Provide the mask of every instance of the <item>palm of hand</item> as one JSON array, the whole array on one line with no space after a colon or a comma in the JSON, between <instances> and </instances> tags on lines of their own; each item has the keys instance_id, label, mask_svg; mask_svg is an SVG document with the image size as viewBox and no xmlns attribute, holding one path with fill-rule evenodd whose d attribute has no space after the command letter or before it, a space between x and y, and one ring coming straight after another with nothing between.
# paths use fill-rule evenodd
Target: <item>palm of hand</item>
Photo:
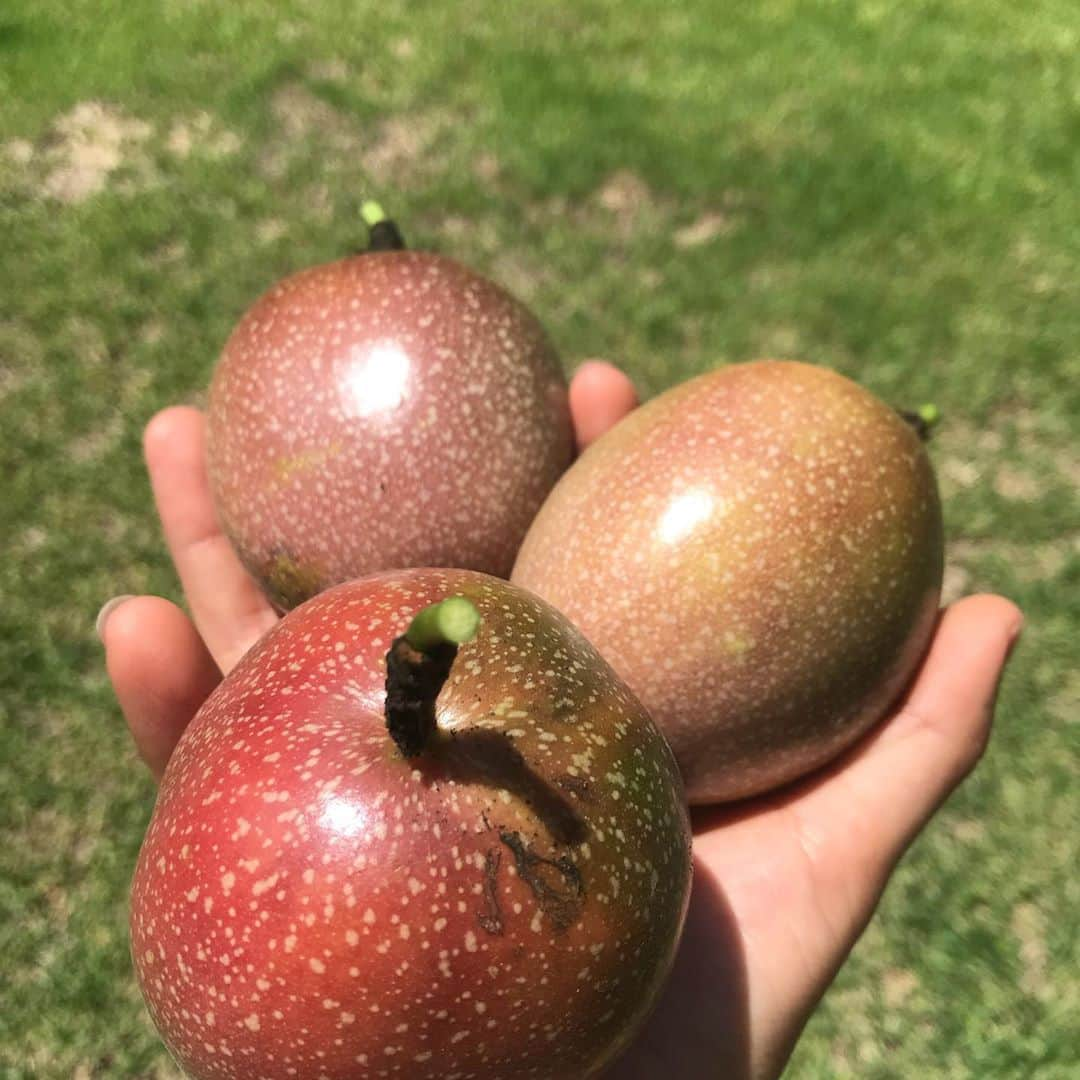
<instances>
[{"instance_id":1,"label":"palm of hand","mask_svg":"<svg viewBox=\"0 0 1080 1080\"><path fill-rule=\"evenodd\" d=\"M648 1025L611 1073L620 1080L657 1076L663 1068L681 1076L768 1077L778 1075L810 1013L869 919L896 861L933 812L976 763L987 740L998 678L1021 624L1018 610L1000 597L968 597L945 612L920 673L897 711L867 739L825 772L778 794L728 808L704 808L694 811L695 881L687 927L674 972ZM203 419L194 409L170 409L156 417L147 429L146 453L159 513L193 616L155 597L127 598L100 620L110 676L140 753L158 778L183 729L218 681L277 618L217 528L205 474ZM587 364L571 385L571 403L580 444L590 442L634 406L634 394L626 378L608 365Z\"/></svg>"}]
</instances>

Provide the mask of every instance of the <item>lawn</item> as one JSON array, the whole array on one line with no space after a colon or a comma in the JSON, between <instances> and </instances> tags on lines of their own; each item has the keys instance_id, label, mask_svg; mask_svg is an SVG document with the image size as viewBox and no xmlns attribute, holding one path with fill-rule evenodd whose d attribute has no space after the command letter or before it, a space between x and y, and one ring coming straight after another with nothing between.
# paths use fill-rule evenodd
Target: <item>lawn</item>
<instances>
[{"instance_id":1,"label":"lawn","mask_svg":"<svg viewBox=\"0 0 1080 1080\"><path fill-rule=\"evenodd\" d=\"M126 889L153 798L109 691L92 622L100 603L116 593L179 593L161 544L138 449L143 422L165 403L200 400L226 332L249 301L278 276L360 245L359 202L375 195L400 218L414 246L434 246L484 269L525 299L547 324L568 364L599 354L624 364L646 396L719 363L780 354L833 365L899 405L934 400L946 417L932 447L947 508L950 595L998 589L1024 606L1029 625L1004 687L989 757L909 854L865 937L810 1025L788 1073L790 1077L1074 1077L1080 1032L1080 684L1075 655L1080 625L1080 29L1074 0L761 0L755 4L581 0L531 4L253 0L226 5L200 0L8 0L0 13L0 596L0 1074L9 1078L175 1076L138 1000L126 947Z\"/></svg>"}]
</instances>

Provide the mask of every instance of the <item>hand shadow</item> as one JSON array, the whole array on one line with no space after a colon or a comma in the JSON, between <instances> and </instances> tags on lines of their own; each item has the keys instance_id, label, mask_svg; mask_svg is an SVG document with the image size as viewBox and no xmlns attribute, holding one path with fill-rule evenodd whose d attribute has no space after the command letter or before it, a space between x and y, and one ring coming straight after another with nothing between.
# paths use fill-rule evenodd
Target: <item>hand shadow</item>
<instances>
[{"instance_id":1,"label":"hand shadow","mask_svg":"<svg viewBox=\"0 0 1080 1080\"><path fill-rule=\"evenodd\" d=\"M620 1060L604 1075L604 1080L656 1080L666 1075L684 1080L699 1076L736 1080L750 1076L750 1027L748 978L743 947L736 921L716 874L695 856L693 885L685 928L675 963L659 1002L645 1027ZM685 1062L697 1063L692 1072L683 1071Z\"/></svg>"}]
</instances>

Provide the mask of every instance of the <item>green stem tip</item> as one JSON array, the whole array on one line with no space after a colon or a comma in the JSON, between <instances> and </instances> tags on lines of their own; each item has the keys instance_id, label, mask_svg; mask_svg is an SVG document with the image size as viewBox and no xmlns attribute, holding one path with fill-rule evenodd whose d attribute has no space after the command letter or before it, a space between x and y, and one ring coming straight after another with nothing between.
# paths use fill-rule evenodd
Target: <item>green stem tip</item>
<instances>
[{"instance_id":1,"label":"green stem tip","mask_svg":"<svg viewBox=\"0 0 1080 1080\"><path fill-rule=\"evenodd\" d=\"M382 222L387 220L387 215L381 205L376 200L365 200L361 206L360 212L363 220L369 229Z\"/></svg>"},{"instance_id":2,"label":"green stem tip","mask_svg":"<svg viewBox=\"0 0 1080 1080\"><path fill-rule=\"evenodd\" d=\"M480 622L480 613L471 601L461 596L453 596L425 607L414 617L404 636L410 645L419 652L428 653L440 646L463 644L475 638Z\"/></svg>"},{"instance_id":3,"label":"green stem tip","mask_svg":"<svg viewBox=\"0 0 1080 1080\"><path fill-rule=\"evenodd\" d=\"M921 420L930 428L934 427L941 419L941 413L937 406L932 403L927 403L920 406L916 411Z\"/></svg>"}]
</instances>

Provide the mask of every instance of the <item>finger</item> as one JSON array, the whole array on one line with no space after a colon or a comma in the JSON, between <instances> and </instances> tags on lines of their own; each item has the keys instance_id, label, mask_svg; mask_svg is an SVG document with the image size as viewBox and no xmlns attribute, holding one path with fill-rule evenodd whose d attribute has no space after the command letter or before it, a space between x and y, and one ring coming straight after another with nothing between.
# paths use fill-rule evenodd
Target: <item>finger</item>
<instances>
[{"instance_id":1,"label":"finger","mask_svg":"<svg viewBox=\"0 0 1080 1080\"><path fill-rule=\"evenodd\" d=\"M195 713L220 680L221 674L188 616L169 601L151 595L125 599L113 608L108 604L99 617L99 632L105 645L107 670L139 754L159 780L178 740Z\"/></svg>"},{"instance_id":2,"label":"finger","mask_svg":"<svg viewBox=\"0 0 1080 1080\"><path fill-rule=\"evenodd\" d=\"M197 409L175 406L156 415L146 427L144 449L158 511L169 549L174 561L196 626L221 670L227 673L246 651L278 619L271 606L243 566L217 522L206 471L205 419Z\"/></svg>"},{"instance_id":3,"label":"finger","mask_svg":"<svg viewBox=\"0 0 1080 1080\"><path fill-rule=\"evenodd\" d=\"M573 376L570 386L570 405L579 453L592 443L637 406L638 400L636 392L629 378L612 364L598 360L590 360L582 364Z\"/></svg>"}]
</instances>

